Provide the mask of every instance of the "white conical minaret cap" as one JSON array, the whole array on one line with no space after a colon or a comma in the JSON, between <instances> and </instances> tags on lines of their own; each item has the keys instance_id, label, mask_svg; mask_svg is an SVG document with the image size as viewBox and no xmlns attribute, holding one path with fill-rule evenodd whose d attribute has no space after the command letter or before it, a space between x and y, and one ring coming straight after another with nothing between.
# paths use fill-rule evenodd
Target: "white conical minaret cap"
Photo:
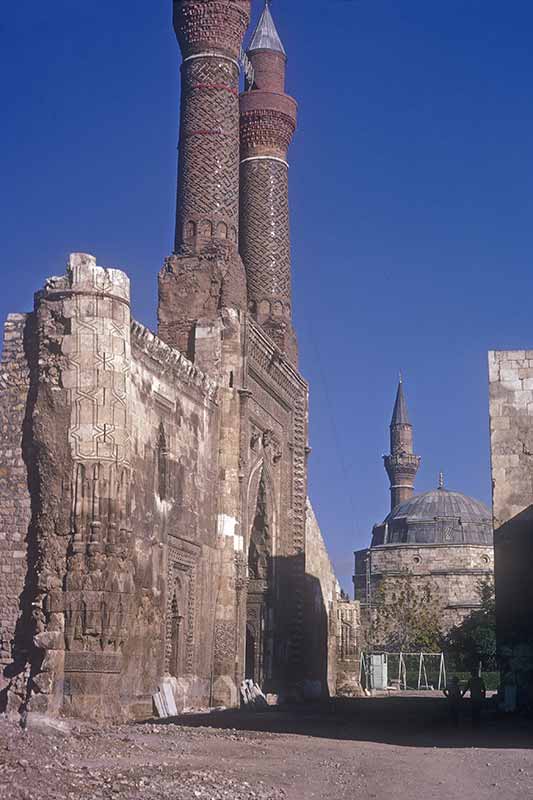
<instances>
[{"instance_id":1,"label":"white conical minaret cap","mask_svg":"<svg viewBox=\"0 0 533 800\"><path fill-rule=\"evenodd\" d=\"M254 33L250 44L248 48L248 52L261 49L265 49L280 52L286 55L286 53L275 25L270 9L268 0L267 1Z\"/></svg>"}]
</instances>

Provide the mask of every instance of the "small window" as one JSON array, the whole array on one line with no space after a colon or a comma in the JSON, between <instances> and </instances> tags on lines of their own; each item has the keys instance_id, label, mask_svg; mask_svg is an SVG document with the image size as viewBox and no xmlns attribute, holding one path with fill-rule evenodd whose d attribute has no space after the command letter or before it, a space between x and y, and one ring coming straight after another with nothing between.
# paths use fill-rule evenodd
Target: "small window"
<instances>
[{"instance_id":1,"label":"small window","mask_svg":"<svg viewBox=\"0 0 533 800\"><path fill-rule=\"evenodd\" d=\"M159 427L157 449L157 456L156 461L157 471L156 480L157 490L160 500L166 500L168 488L168 450L166 437L163 422Z\"/></svg>"}]
</instances>

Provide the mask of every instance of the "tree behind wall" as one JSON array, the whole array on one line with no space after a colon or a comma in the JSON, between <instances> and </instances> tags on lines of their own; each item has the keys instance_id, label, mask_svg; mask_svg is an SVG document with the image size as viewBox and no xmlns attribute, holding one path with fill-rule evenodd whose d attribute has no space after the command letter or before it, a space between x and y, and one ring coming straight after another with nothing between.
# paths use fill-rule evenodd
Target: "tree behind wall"
<instances>
[{"instance_id":1,"label":"tree behind wall","mask_svg":"<svg viewBox=\"0 0 533 800\"><path fill-rule=\"evenodd\" d=\"M373 606L366 632L365 649L370 650L388 652L439 652L442 647L441 611L442 605L440 597L429 584L414 581L411 575L387 579L374 595Z\"/></svg>"},{"instance_id":2,"label":"tree behind wall","mask_svg":"<svg viewBox=\"0 0 533 800\"><path fill-rule=\"evenodd\" d=\"M451 629L445 641L445 649L453 658L457 667L475 671L481 665L484 670L496 670L496 624L494 583L490 580L483 580L478 585L478 591L481 603L480 608L473 611L458 625Z\"/></svg>"}]
</instances>

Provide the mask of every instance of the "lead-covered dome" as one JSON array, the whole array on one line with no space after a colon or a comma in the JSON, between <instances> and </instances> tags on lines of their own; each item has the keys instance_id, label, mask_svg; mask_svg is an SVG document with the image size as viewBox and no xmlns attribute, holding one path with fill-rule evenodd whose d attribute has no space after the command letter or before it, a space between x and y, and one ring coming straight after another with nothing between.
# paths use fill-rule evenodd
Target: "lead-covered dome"
<instances>
[{"instance_id":1,"label":"lead-covered dome","mask_svg":"<svg viewBox=\"0 0 533 800\"><path fill-rule=\"evenodd\" d=\"M387 517L382 524L374 528L372 546L406 544L468 544L493 545L492 515L490 510L484 503L458 492L450 491L442 487L413 497L396 507Z\"/></svg>"}]
</instances>

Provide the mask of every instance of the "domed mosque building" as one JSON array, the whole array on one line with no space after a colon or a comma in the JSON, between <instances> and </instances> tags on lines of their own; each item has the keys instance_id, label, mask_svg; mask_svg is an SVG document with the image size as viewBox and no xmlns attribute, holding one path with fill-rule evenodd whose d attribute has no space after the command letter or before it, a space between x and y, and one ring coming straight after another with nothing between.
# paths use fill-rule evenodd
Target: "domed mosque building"
<instances>
[{"instance_id":1,"label":"domed mosque building","mask_svg":"<svg viewBox=\"0 0 533 800\"><path fill-rule=\"evenodd\" d=\"M384 457L385 467L390 480L391 511L382 523L374 526L370 548L355 552L355 598L361 602L362 610L378 610L380 603L393 601L392 594L402 585L400 579L407 580L442 608L441 629L445 632L458 623L480 604L479 583L493 577L494 562L492 513L485 504L462 493L448 490L441 473L438 488L418 495L414 495L414 485L421 458L414 454L412 426L409 419L403 384L400 379L390 429L390 454Z\"/></svg>"}]
</instances>

